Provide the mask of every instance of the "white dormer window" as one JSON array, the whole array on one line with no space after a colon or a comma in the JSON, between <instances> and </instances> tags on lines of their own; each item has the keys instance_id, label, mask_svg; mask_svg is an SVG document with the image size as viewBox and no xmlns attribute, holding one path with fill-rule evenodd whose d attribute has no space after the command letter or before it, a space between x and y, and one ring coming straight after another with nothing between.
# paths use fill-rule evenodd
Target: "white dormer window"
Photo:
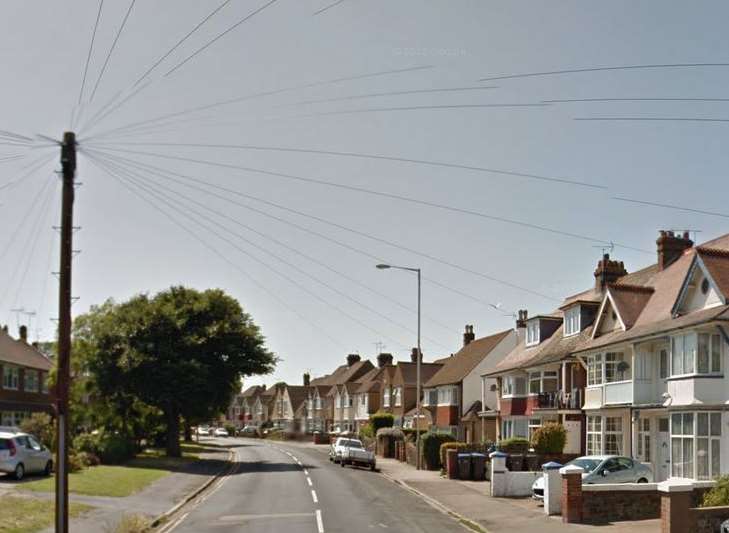
<instances>
[{"instance_id":1,"label":"white dormer window","mask_svg":"<svg viewBox=\"0 0 729 533\"><path fill-rule=\"evenodd\" d=\"M527 323L526 340L526 346L531 346L539 344L540 331L539 326L539 320L532 320Z\"/></svg>"},{"instance_id":2,"label":"white dormer window","mask_svg":"<svg viewBox=\"0 0 729 533\"><path fill-rule=\"evenodd\" d=\"M564 336L568 336L573 335L579 333L581 328L580 319L581 314L580 310L580 306L573 306L564 311Z\"/></svg>"}]
</instances>

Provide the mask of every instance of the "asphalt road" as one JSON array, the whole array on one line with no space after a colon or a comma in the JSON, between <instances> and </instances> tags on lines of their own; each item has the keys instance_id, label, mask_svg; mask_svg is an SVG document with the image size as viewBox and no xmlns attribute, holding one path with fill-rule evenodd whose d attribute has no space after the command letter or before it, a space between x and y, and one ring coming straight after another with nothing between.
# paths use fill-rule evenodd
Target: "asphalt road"
<instances>
[{"instance_id":1,"label":"asphalt road","mask_svg":"<svg viewBox=\"0 0 729 533\"><path fill-rule=\"evenodd\" d=\"M378 531L398 533L427 532L465 532L459 523L432 507L415 495L386 479L376 472L331 464L324 453L309 448L252 439L222 439L215 442L232 447L236 454L236 463L230 474L222 478L197 500L182 510L171 522L174 533L196 533L208 531L219 533L235 532L274 533L352 533Z\"/></svg>"}]
</instances>

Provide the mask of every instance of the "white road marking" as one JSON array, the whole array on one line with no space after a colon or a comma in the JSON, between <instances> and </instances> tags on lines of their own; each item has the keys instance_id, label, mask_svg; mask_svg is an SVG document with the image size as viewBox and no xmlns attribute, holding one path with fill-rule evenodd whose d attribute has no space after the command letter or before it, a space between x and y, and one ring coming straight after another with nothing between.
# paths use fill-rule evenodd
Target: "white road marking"
<instances>
[{"instance_id":1,"label":"white road marking","mask_svg":"<svg viewBox=\"0 0 729 533\"><path fill-rule=\"evenodd\" d=\"M309 476L309 473L307 469L303 469L305 470L303 471L306 476Z\"/></svg>"},{"instance_id":2,"label":"white road marking","mask_svg":"<svg viewBox=\"0 0 729 533\"><path fill-rule=\"evenodd\" d=\"M318 533L324 533L324 529L321 510L317 509L316 512L316 519L317 523Z\"/></svg>"},{"instance_id":3,"label":"white road marking","mask_svg":"<svg viewBox=\"0 0 729 533\"><path fill-rule=\"evenodd\" d=\"M311 492L313 501L314 503L318 503L318 498L315 490L312 490Z\"/></svg>"},{"instance_id":4,"label":"white road marking","mask_svg":"<svg viewBox=\"0 0 729 533\"><path fill-rule=\"evenodd\" d=\"M307 482L309 486L313 486L312 482L310 478L311 477L307 477Z\"/></svg>"}]
</instances>

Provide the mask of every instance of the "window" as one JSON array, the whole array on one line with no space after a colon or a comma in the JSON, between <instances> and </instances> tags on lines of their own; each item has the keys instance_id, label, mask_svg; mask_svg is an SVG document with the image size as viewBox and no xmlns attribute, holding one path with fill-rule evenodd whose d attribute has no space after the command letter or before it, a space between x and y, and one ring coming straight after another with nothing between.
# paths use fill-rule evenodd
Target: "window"
<instances>
[{"instance_id":1,"label":"window","mask_svg":"<svg viewBox=\"0 0 729 533\"><path fill-rule=\"evenodd\" d=\"M719 334L699 333L690 333L676 336L671 339L671 376L693 374L721 374L721 338Z\"/></svg>"},{"instance_id":2,"label":"window","mask_svg":"<svg viewBox=\"0 0 729 533\"><path fill-rule=\"evenodd\" d=\"M594 354L587 357L588 373L588 385L599 385L603 383L603 354Z\"/></svg>"},{"instance_id":3,"label":"window","mask_svg":"<svg viewBox=\"0 0 729 533\"><path fill-rule=\"evenodd\" d=\"M437 389L425 389L423 397L423 406L433 406L438 404L438 398Z\"/></svg>"},{"instance_id":4,"label":"window","mask_svg":"<svg viewBox=\"0 0 729 533\"><path fill-rule=\"evenodd\" d=\"M30 417L30 413L22 411L5 411L0 414L0 425L7 426L20 426L24 419Z\"/></svg>"},{"instance_id":5,"label":"window","mask_svg":"<svg viewBox=\"0 0 729 533\"><path fill-rule=\"evenodd\" d=\"M19 386L19 368L9 365L3 365L3 388L11 390L18 390Z\"/></svg>"},{"instance_id":6,"label":"window","mask_svg":"<svg viewBox=\"0 0 729 533\"><path fill-rule=\"evenodd\" d=\"M388 385L384 387L383 400L383 407L390 407L391 395L391 389Z\"/></svg>"},{"instance_id":7,"label":"window","mask_svg":"<svg viewBox=\"0 0 729 533\"><path fill-rule=\"evenodd\" d=\"M661 349L659 353L660 378L664 379L668 377L669 373L669 366L668 349Z\"/></svg>"},{"instance_id":8,"label":"window","mask_svg":"<svg viewBox=\"0 0 729 533\"><path fill-rule=\"evenodd\" d=\"M502 439L517 438L527 438L529 433L528 422L527 418L510 418L502 421Z\"/></svg>"},{"instance_id":9,"label":"window","mask_svg":"<svg viewBox=\"0 0 729 533\"><path fill-rule=\"evenodd\" d=\"M602 417L598 416L587 416L587 442L586 451L587 455L598 455L602 454Z\"/></svg>"},{"instance_id":10,"label":"window","mask_svg":"<svg viewBox=\"0 0 729 533\"><path fill-rule=\"evenodd\" d=\"M574 306L564 311L564 335L567 336L573 335L579 333L580 329L580 306Z\"/></svg>"},{"instance_id":11,"label":"window","mask_svg":"<svg viewBox=\"0 0 729 533\"><path fill-rule=\"evenodd\" d=\"M524 377L514 376L507 376L503 378L502 385L503 388L502 392L502 396L506 397L511 396L526 396L526 380Z\"/></svg>"},{"instance_id":12,"label":"window","mask_svg":"<svg viewBox=\"0 0 729 533\"><path fill-rule=\"evenodd\" d=\"M535 394L553 392L558 391L558 375L556 371L543 371L541 372L531 372L529 376L529 394Z\"/></svg>"},{"instance_id":13,"label":"window","mask_svg":"<svg viewBox=\"0 0 729 533\"><path fill-rule=\"evenodd\" d=\"M694 413L674 413L671 417L671 471L673 477L679 477L694 478Z\"/></svg>"},{"instance_id":14,"label":"window","mask_svg":"<svg viewBox=\"0 0 729 533\"><path fill-rule=\"evenodd\" d=\"M618 417L605 417L605 454L614 455L622 455L622 418Z\"/></svg>"},{"instance_id":15,"label":"window","mask_svg":"<svg viewBox=\"0 0 729 533\"><path fill-rule=\"evenodd\" d=\"M25 369L24 372L24 390L28 392L32 392L36 393L39 392L39 373L37 370Z\"/></svg>"},{"instance_id":16,"label":"window","mask_svg":"<svg viewBox=\"0 0 729 533\"><path fill-rule=\"evenodd\" d=\"M394 388L394 404L397 408L398 407L402 405L402 387L398 387Z\"/></svg>"},{"instance_id":17,"label":"window","mask_svg":"<svg viewBox=\"0 0 729 533\"><path fill-rule=\"evenodd\" d=\"M604 374L606 383L616 382L630 380L631 378L631 368L628 360L623 352L611 352L604 355L605 366L605 370Z\"/></svg>"},{"instance_id":18,"label":"window","mask_svg":"<svg viewBox=\"0 0 729 533\"><path fill-rule=\"evenodd\" d=\"M532 346L538 344L540 335L539 322L538 320L533 320L527 323L526 340L526 346Z\"/></svg>"},{"instance_id":19,"label":"window","mask_svg":"<svg viewBox=\"0 0 729 533\"><path fill-rule=\"evenodd\" d=\"M458 392L456 387L438 387L438 405L458 405Z\"/></svg>"},{"instance_id":20,"label":"window","mask_svg":"<svg viewBox=\"0 0 729 533\"><path fill-rule=\"evenodd\" d=\"M644 462L651 462L651 428L650 419L646 418L638 420L638 430L637 453L638 457Z\"/></svg>"}]
</instances>

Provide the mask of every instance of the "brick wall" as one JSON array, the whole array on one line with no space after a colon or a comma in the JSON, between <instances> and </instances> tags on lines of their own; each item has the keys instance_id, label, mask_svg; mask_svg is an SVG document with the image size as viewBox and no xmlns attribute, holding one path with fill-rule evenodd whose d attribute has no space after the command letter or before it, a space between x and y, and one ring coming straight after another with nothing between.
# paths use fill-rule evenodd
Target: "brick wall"
<instances>
[{"instance_id":1,"label":"brick wall","mask_svg":"<svg viewBox=\"0 0 729 533\"><path fill-rule=\"evenodd\" d=\"M438 406L436 409L436 416L435 425L439 427L455 426L459 424L459 411L458 406Z\"/></svg>"},{"instance_id":2,"label":"brick wall","mask_svg":"<svg viewBox=\"0 0 729 533\"><path fill-rule=\"evenodd\" d=\"M526 411L526 402L527 398L512 398L506 399L502 398L500 401L500 412L501 416L511 416L524 415Z\"/></svg>"},{"instance_id":3,"label":"brick wall","mask_svg":"<svg viewBox=\"0 0 729 533\"><path fill-rule=\"evenodd\" d=\"M689 526L691 528L688 533L714 533L720 530L720 526L725 520L729 520L729 507L711 507L709 508L695 508L690 510L691 520Z\"/></svg>"},{"instance_id":4,"label":"brick wall","mask_svg":"<svg viewBox=\"0 0 729 533\"><path fill-rule=\"evenodd\" d=\"M661 514L661 497L654 484L645 490L638 491L634 490L624 491L619 490L603 491L592 491L587 487L583 487L582 496L582 505L583 513L582 518L584 523L599 524L609 523L615 521L654 519L659 518Z\"/></svg>"}]
</instances>

